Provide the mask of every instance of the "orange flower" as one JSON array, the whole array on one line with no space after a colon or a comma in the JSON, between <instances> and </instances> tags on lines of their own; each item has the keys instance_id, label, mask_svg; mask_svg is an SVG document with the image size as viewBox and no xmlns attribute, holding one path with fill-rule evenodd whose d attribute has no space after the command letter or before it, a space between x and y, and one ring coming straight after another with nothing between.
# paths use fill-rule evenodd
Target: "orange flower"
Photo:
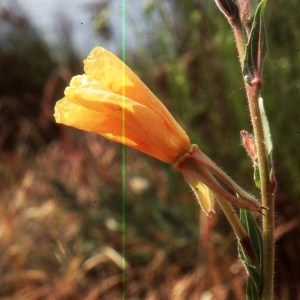
<instances>
[{"instance_id":1,"label":"orange flower","mask_svg":"<svg viewBox=\"0 0 300 300\"><path fill-rule=\"evenodd\" d=\"M100 47L95 47L84 62L86 75L74 76L65 92L65 97L55 105L55 116L56 122L88 131L97 133L111 140L130 146L168 163L175 163L179 157L187 153L190 147L190 141L185 132L174 119L166 108L130 69L123 62L110 52Z\"/></svg>"},{"instance_id":2,"label":"orange flower","mask_svg":"<svg viewBox=\"0 0 300 300\"><path fill-rule=\"evenodd\" d=\"M234 205L243 208L255 211L260 211L264 208L250 195L244 191L204 154L200 150L197 145L191 145L189 138L165 107L131 70L123 62L110 52L100 47L95 47L84 62L86 74L73 77L65 92L65 97L56 103L55 110L55 116L56 122L88 131L97 133L111 140L130 146L168 163L172 163L176 169L181 171L193 190L203 210L209 215L213 212L215 194L219 195ZM238 197L230 193L219 184L215 177L221 179Z\"/></svg>"}]
</instances>

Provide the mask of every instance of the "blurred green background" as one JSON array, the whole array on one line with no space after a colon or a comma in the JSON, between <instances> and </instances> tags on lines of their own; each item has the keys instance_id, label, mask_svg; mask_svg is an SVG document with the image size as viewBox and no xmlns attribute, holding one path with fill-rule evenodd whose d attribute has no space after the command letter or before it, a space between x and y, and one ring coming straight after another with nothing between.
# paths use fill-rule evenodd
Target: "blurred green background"
<instances>
[{"instance_id":1,"label":"blurred green background","mask_svg":"<svg viewBox=\"0 0 300 300\"><path fill-rule=\"evenodd\" d=\"M121 299L122 291L122 165L122 150L120 146L95 135L55 124L52 116L55 103L60 98L72 75L83 73L82 59L71 39L70 27L62 21L59 43L54 46L47 42L25 14L13 5L5 6L0 4L0 254L0 299ZM144 1L142 27L129 12L126 16L126 30L132 32L136 39L126 51L126 62L159 97L198 146L243 187L259 197L259 192L254 186L252 164L241 144L240 130L251 131L244 87L231 28L212 1L153 1ZM204 216L182 176L171 167L132 149L126 149L126 200L125 204L126 232L125 246L126 256L126 299L244 299L245 271L237 255L235 238L221 211L216 207L216 213L211 219ZM300 34L297 0L279 0L266 5L266 25L269 47L264 69L264 85L262 94L272 133L278 190L276 200L276 250L275 299L300 299L300 238L299 216L300 206L300 159L298 154L300 143ZM109 1L98 1L90 17L100 46L109 41L117 48L122 44L114 39ZM130 1L126 1L126 8L130 11ZM120 46L116 54L121 54Z\"/></svg>"}]
</instances>

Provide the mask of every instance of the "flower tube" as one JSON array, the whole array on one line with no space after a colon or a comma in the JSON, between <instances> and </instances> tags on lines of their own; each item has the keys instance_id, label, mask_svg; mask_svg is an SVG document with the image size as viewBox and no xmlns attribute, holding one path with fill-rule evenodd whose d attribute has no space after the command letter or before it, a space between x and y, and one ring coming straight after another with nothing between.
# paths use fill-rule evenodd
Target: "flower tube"
<instances>
[{"instance_id":1,"label":"flower tube","mask_svg":"<svg viewBox=\"0 0 300 300\"><path fill-rule=\"evenodd\" d=\"M56 103L54 116L57 122L87 131L97 133L108 139L127 145L165 162L173 164L175 168L181 171L187 181L195 192L203 210L209 215L213 212L214 192L236 206L255 211L261 211L262 207L258 204L254 198L246 193L237 185L206 156L202 153L196 145L191 145L189 137L175 120L167 109L136 75L131 69L112 53L100 47L95 47L84 62L85 74L73 77L69 86L65 90L65 97ZM218 183L214 176L219 178L228 185L231 190L239 195L238 197L229 192Z\"/></svg>"}]
</instances>

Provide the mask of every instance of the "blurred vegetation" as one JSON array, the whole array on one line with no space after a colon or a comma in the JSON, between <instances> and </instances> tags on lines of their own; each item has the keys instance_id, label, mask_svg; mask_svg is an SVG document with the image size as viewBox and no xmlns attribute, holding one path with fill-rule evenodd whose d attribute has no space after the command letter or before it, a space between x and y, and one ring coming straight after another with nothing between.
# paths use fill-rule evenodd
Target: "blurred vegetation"
<instances>
[{"instance_id":1,"label":"blurred vegetation","mask_svg":"<svg viewBox=\"0 0 300 300\"><path fill-rule=\"evenodd\" d=\"M55 101L60 98L72 74L82 74L82 65L71 42L69 24L61 22L61 47L54 49L46 44L27 18L12 7L0 6L0 186L1 190L0 213L0 299L120 299L122 291L122 198L121 147L93 134L87 134L74 129L55 125L52 116ZM195 143L240 184L257 195L258 191L254 187L251 162L242 148L239 133L241 129L251 132L242 79L231 29L226 20L211 1L144 1L145 24L137 24L128 12L128 30L135 30L138 42L136 52L127 52L127 62L174 114ZM126 168L126 248L126 299L244 299L245 272L237 256L235 239L226 220L216 206L217 214L210 218L203 217L182 177L169 166L131 149L127 149ZM300 249L299 233L300 159L297 154L300 143L300 124L297 115L300 108L300 57L297 0L285 1L279 0L266 8L266 16L269 50L264 70L264 84L263 95L273 137L276 171L278 181L276 246L277 252L275 286L277 299L300 299L299 253ZM104 1L93 9L96 29L103 40L113 38L109 20L109 1Z\"/></svg>"}]
</instances>

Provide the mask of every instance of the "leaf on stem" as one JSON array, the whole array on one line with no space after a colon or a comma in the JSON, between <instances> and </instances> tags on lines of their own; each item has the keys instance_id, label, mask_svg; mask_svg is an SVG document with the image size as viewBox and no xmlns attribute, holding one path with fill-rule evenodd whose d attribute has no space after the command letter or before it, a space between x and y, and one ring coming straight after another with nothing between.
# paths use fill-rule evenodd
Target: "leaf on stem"
<instances>
[{"instance_id":1,"label":"leaf on stem","mask_svg":"<svg viewBox=\"0 0 300 300\"><path fill-rule=\"evenodd\" d=\"M258 291L260 288L263 281L261 272L263 255L263 241L261 233L253 216L249 211L240 208L240 218L241 222L249 236L251 242L255 252L258 260L259 266L254 266L249 260L244 253L242 249L241 245L239 245L238 250L239 250L239 254L246 267L248 272L252 276Z\"/></svg>"},{"instance_id":2,"label":"leaf on stem","mask_svg":"<svg viewBox=\"0 0 300 300\"><path fill-rule=\"evenodd\" d=\"M258 6L255 13L253 21L249 40L247 45L246 50L244 61L243 74L246 81L250 86L253 80L261 80L262 67L263 61L266 55L267 51L267 42L264 21L264 13L265 5L267 0L262 0Z\"/></svg>"},{"instance_id":3,"label":"leaf on stem","mask_svg":"<svg viewBox=\"0 0 300 300\"><path fill-rule=\"evenodd\" d=\"M273 147L271 137L270 131L269 124L264 108L263 101L262 97L259 97L259 107L262 123L263 126L264 140L266 147L267 156L268 162L268 170L270 183L272 181L273 171L272 164L273 166L272 159L272 151Z\"/></svg>"},{"instance_id":4,"label":"leaf on stem","mask_svg":"<svg viewBox=\"0 0 300 300\"><path fill-rule=\"evenodd\" d=\"M248 279L246 291L246 299L249 300L259 300L259 294L257 288L253 279L252 276L249 276Z\"/></svg>"},{"instance_id":5,"label":"leaf on stem","mask_svg":"<svg viewBox=\"0 0 300 300\"><path fill-rule=\"evenodd\" d=\"M264 137L264 141L266 145L267 155L270 156L273 147L271 137L270 131L269 124L264 108L263 100L262 97L259 97L259 108L262 121Z\"/></svg>"},{"instance_id":6,"label":"leaf on stem","mask_svg":"<svg viewBox=\"0 0 300 300\"><path fill-rule=\"evenodd\" d=\"M257 188L261 188L260 174L259 171L259 164L255 162L253 166L254 170L254 181Z\"/></svg>"}]
</instances>

